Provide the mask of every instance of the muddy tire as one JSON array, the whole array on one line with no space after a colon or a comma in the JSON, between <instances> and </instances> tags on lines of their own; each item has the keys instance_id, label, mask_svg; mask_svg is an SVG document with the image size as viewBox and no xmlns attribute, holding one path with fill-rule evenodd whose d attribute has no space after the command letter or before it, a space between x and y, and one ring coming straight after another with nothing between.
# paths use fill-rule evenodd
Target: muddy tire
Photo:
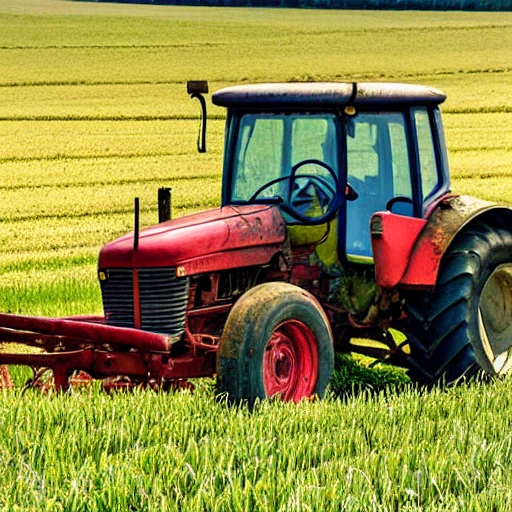
<instances>
[{"instance_id":1,"label":"muddy tire","mask_svg":"<svg viewBox=\"0 0 512 512\"><path fill-rule=\"evenodd\" d=\"M228 394L229 401L233 403L248 402L251 406L256 400L275 396L287 401L296 401L315 396L323 397L334 366L334 355L331 330L327 317L319 304L311 294L301 288L285 283L265 283L250 290L236 302L229 316L221 340L217 357L218 389Z\"/></svg>"},{"instance_id":2,"label":"muddy tire","mask_svg":"<svg viewBox=\"0 0 512 512\"><path fill-rule=\"evenodd\" d=\"M425 383L443 382L452 383L465 376L471 376L480 369L489 375L494 376L508 373L512 367L512 233L503 227L495 228L479 220L459 233L443 258L434 293L411 293L406 300L406 310L408 317L408 328L407 335L410 343L412 368L409 373L413 379Z\"/></svg>"}]
</instances>

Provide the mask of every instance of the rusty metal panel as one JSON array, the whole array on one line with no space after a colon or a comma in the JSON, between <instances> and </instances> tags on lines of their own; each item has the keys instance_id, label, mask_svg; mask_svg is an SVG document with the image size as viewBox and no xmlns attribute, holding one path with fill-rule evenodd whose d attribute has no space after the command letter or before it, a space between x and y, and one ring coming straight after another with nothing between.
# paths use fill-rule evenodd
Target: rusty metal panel
<instances>
[{"instance_id":1,"label":"rusty metal panel","mask_svg":"<svg viewBox=\"0 0 512 512\"><path fill-rule=\"evenodd\" d=\"M179 267L191 261L199 262L201 259L216 258L223 253L225 261L217 265L217 270L233 268L232 255L235 251L245 251L249 256L241 266L255 264L251 259L249 249L272 247L273 255L280 244L284 243L286 236L286 225L278 207L265 205L246 205L242 206L227 206L187 216L148 228L141 232L138 249L133 251L133 233L122 237L106 245L100 255L99 268L121 268Z\"/></svg>"},{"instance_id":2,"label":"rusty metal panel","mask_svg":"<svg viewBox=\"0 0 512 512\"><path fill-rule=\"evenodd\" d=\"M400 284L409 287L434 287L442 257L458 232L471 221L486 212L493 210L503 210L512 213L512 208L468 196L448 196L438 202L429 217L427 225L420 235L413 250L409 264Z\"/></svg>"},{"instance_id":3,"label":"rusty metal panel","mask_svg":"<svg viewBox=\"0 0 512 512\"><path fill-rule=\"evenodd\" d=\"M277 246L269 246L235 250L228 252L224 252L191 259L183 262L176 271L182 276L186 276L229 269L266 264L271 260L274 255L278 253L281 247Z\"/></svg>"},{"instance_id":4,"label":"rusty metal panel","mask_svg":"<svg viewBox=\"0 0 512 512\"><path fill-rule=\"evenodd\" d=\"M491 210L504 209L512 214L512 210L508 207L468 196L448 195L437 202L430 211L428 220L400 216L387 212L378 212L372 218L371 225L372 241L377 283L380 288L389 289L399 285L418 288L431 288L435 285L441 259L455 236L464 226L482 214Z\"/></svg>"}]
</instances>

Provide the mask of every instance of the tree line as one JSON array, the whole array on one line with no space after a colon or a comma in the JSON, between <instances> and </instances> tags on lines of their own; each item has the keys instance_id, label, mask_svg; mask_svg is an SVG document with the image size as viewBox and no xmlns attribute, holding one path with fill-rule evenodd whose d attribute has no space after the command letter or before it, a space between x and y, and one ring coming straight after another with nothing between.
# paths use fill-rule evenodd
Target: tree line
<instances>
[{"instance_id":1,"label":"tree line","mask_svg":"<svg viewBox=\"0 0 512 512\"><path fill-rule=\"evenodd\" d=\"M512 11L512 0L89 0L93 1L116 1L120 3L135 3L169 5L216 6L249 7L278 7L301 8L344 9L381 9L404 10L457 10L480 11Z\"/></svg>"}]
</instances>

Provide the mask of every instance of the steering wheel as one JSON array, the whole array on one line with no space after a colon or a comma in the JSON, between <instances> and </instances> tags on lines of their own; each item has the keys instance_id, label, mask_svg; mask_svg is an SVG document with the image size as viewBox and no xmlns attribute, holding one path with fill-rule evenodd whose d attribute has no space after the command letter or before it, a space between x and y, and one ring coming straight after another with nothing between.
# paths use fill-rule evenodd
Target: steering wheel
<instances>
[{"instance_id":1,"label":"steering wheel","mask_svg":"<svg viewBox=\"0 0 512 512\"><path fill-rule=\"evenodd\" d=\"M272 180L261 187L250 197L249 202L254 202L263 191L276 183L284 181L288 182L285 198L279 196L264 199L279 204L281 209L291 217L304 224L312 225L322 224L330 220L336 215L342 200L338 179L334 170L328 164L316 159L307 159L293 165L290 175ZM316 165L326 170L332 179L332 183L324 176L309 173L299 174L299 169L307 165ZM302 212L313 207L315 198L318 202L318 206L326 211L319 216L309 216Z\"/></svg>"},{"instance_id":2,"label":"steering wheel","mask_svg":"<svg viewBox=\"0 0 512 512\"><path fill-rule=\"evenodd\" d=\"M336 215L342 200L338 179L334 170L326 163L317 159L306 159L294 165L289 177L288 195L287 200L282 206L283 210L295 219L304 224L314 225L315 224L322 224L330 220ZM332 181L326 177L321 175L307 173L303 174L299 173L299 169L308 165L315 165L325 169L328 173ZM320 206L324 211L322 215L318 216L309 216L304 212L305 206L310 208L316 196ZM299 180L306 180L301 186ZM313 191L312 195L309 191Z\"/></svg>"}]
</instances>

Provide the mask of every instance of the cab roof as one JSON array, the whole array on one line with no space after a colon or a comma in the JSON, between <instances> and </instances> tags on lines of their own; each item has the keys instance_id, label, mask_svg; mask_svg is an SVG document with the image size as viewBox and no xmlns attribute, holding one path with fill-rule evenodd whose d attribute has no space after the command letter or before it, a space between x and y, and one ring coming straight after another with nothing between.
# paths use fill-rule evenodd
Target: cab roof
<instances>
[{"instance_id":1,"label":"cab roof","mask_svg":"<svg viewBox=\"0 0 512 512\"><path fill-rule=\"evenodd\" d=\"M354 83L330 82L299 82L295 83L274 83L232 86L216 91L212 96L213 103L220 106L231 108L313 108L337 108L352 105L356 107L372 107L389 108L395 106L410 106L414 105L433 106L440 104L446 99L446 95L440 90L426 86L394 83L372 83L368 82Z\"/></svg>"}]
</instances>

